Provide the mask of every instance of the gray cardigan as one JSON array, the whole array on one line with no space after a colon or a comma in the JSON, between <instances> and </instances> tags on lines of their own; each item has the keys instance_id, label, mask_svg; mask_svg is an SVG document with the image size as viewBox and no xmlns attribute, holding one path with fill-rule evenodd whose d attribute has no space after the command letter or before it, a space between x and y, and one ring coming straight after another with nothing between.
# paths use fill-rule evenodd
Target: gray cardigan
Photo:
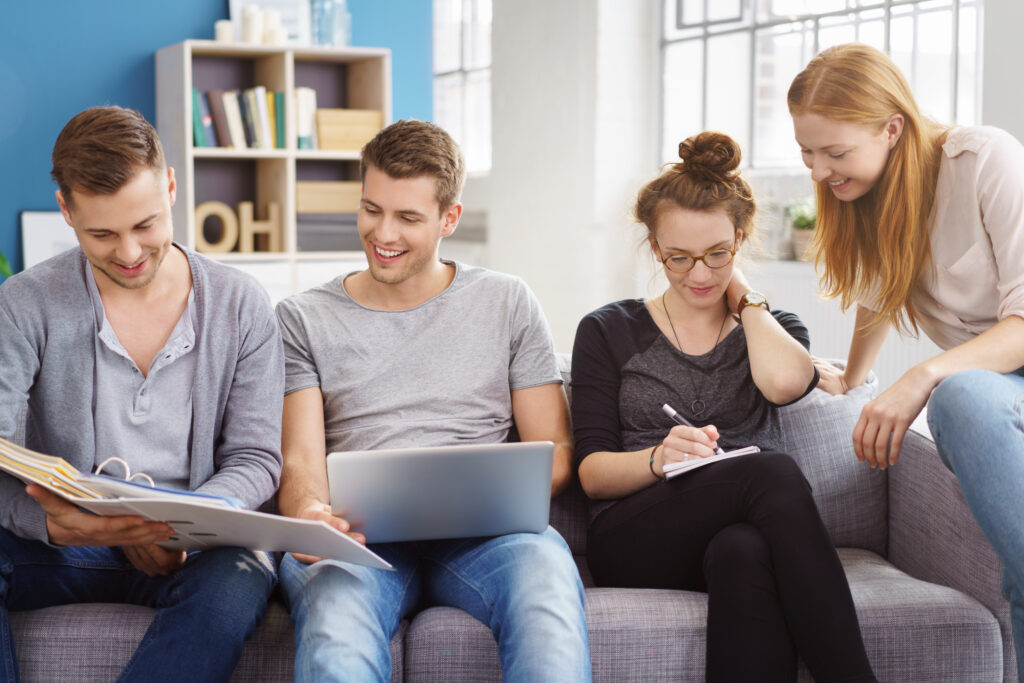
<instances>
[{"instance_id":1,"label":"gray cardigan","mask_svg":"<svg viewBox=\"0 0 1024 683\"><path fill-rule=\"evenodd\" d=\"M252 277L183 248L191 268L198 322L196 345L198 356L193 392L190 489L237 498L250 508L256 508L276 492L281 468L280 427L283 393L283 350L275 316L265 291ZM13 438L20 409L28 402L24 445L34 450L62 457L79 470L90 471L95 461L95 438L93 418L96 322L85 279L87 260L77 247L6 280L0 288L0 437ZM44 512L15 478L0 473L0 525L23 537L47 541Z\"/></svg>"}]
</instances>

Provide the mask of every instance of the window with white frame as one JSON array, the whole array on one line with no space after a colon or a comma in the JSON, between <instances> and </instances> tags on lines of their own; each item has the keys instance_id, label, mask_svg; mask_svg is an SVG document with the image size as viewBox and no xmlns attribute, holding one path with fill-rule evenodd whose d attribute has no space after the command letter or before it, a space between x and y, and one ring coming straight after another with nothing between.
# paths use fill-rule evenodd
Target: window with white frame
<instances>
[{"instance_id":1,"label":"window with white frame","mask_svg":"<svg viewBox=\"0 0 1024 683\"><path fill-rule=\"evenodd\" d=\"M661 160L676 160L678 142L704 129L718 129L736 138L744 151L744 162L754 168L780 168L801 166L786 103L786 94L791 81L815 54L829 46L857 40L887 51L907 77L923 113L943 123L973 124L979 119L981 74L978 46L982 0L663 0Z\"/></svg>"},{"instance_id":2,"label":"window with white frame","mask_svg":"<svg viewBox=\"0 0 1024 683\"><path fill-rule=\"evenodd\" d=\"M434 78L434 122L446 129L462 147L469 173L479 174L489 172L491 165L491 40L492 8L491 0L434 0L433 10L434 14L433 64Z\"/></svg>"}]
</instances>

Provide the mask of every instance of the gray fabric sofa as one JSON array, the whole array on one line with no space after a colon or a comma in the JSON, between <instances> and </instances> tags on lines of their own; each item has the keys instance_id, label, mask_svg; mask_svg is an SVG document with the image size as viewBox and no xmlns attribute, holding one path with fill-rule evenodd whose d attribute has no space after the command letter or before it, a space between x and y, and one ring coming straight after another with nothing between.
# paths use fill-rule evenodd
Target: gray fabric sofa
<instances>
[{"instance_id":1,"label":"gray fabric sofa","mask_svg":"<svg viewBox=\"0 0 1024 683\"><path fill-rule=\"evenodd\" d=\"M817 390L783 412L787 447L812 483L815 498L848 574L869 656L880 681L934 682L1016 681L1016 668L1007 603L1000 593L1001 566L969 513L955 480L938 460L933 442L915 433L908 436L899 465L885 472L871 470L855 460L850 443L851 427L874 386L864 386L838 398ZM587 588L587 612L594 680L605 682L642 681L703 681L706 595L688 591L593 588L585 562L586 500L577 485L552 502L551 522L566 538L575 555ZM112 681L129 658L152 617L151 609L124 605L93 604L56 607L11 615L23 681ZM500 681L496 646L486 626L454 608L430 607L403 624L390 645L394 656L393 681ZM233 681L287 681L292 679L292 628L286 608L275 599L260 630L249 640ZM812 680L801 665L800 681Z\"/></svg>"}]
</instances>

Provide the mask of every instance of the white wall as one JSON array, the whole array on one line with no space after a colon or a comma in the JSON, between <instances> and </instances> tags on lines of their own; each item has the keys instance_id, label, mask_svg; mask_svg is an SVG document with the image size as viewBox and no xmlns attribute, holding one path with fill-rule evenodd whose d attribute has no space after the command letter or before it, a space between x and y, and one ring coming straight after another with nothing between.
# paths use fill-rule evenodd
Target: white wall
<instances>
[{"instance_id":1,"label":"white wall","mask_svg":"<svg viewBox=\"0 0 1024 683\"><path fill-rule=\"evenodd\" d=\"M487 263L490 267L522 276L538 296L550 322L558 350L570 351L577 323L584 314L612 300L635 294L637 233L627 217L634 191L656 170L657 90L658 33L654 0L495 0L492 74L493 166L486 188L489 199Z\"/></svg>"},{"instance_id":2,"label":"white wall","mask_svg":"<svg viewBox=\"0 0 1024 683\"><path fill-rule=\"evenodd\" d=\"M998 126L1010 132L1020 140L1024 141L1024 88L1020 88L1019 71L1024 55L1020 32L1024 24L1024 3L1019 0L985 0L983 12L982 53L982 120L984 124Z\"/></svg>"}]
</instances>

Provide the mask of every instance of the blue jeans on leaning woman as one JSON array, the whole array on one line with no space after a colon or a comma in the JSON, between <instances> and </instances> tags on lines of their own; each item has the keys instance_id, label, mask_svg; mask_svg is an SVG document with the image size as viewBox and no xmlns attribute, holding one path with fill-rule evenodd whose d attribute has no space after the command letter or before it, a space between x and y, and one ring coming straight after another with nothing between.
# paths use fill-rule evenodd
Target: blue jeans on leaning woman
<instances>
[{"instance_id":1,"label":"blue jeans on leaning woman","mask_svg":"<svg viewBox=\"0 0 1024 683\"><path fill-rule=\"evenodd\" d=\"M591 674L582 583L568 547L555 530L550 527L541 534L518 533L497 537L380 544L370 545L371 549L394 566L394 573L326 559L308 566L286 554L281 566L281 581L295 624L296 657L295 681L389 681L393 670L389 644L402 619L422 603L459 607L492 629L497 645L505 683L545 681L591 681Z\"/></svg>"},{"instance_id":2,"label":"blue jeans on leaning woman","mask_svg":"<svg viewBox=\"0 0 1024 683\"><path fill-rule=\"evenodd\" d=\"M35 540L24 539L0 527L0 681L18 681L16 649L8 613L74 603L126 603L158 608L154 618L118 681L228 681L240 657L245 640L254 632L266 613L268 597L277 580L274 565L268 554L232 547L216 548L190 554L185 564L170 575L151 577L135 569L119 548L79 546L56 548Z\"/></svg>"},{"instance_id":3,"label":"blue jeans on leaning woman","mask_svg":"<svg viewBox=\"0 0 1024 683\"><path fill-rule=\"evenodd\" d=\"M1020 680L1024 683L1024 377L1020 372L1005 375L987 370L968 370L948 377L936 387L928 404L928 423L942 460L957 477L969 507L1004 566L1003 592L1010 602L1011 616Z\"/></svg>"}]
</instances>

